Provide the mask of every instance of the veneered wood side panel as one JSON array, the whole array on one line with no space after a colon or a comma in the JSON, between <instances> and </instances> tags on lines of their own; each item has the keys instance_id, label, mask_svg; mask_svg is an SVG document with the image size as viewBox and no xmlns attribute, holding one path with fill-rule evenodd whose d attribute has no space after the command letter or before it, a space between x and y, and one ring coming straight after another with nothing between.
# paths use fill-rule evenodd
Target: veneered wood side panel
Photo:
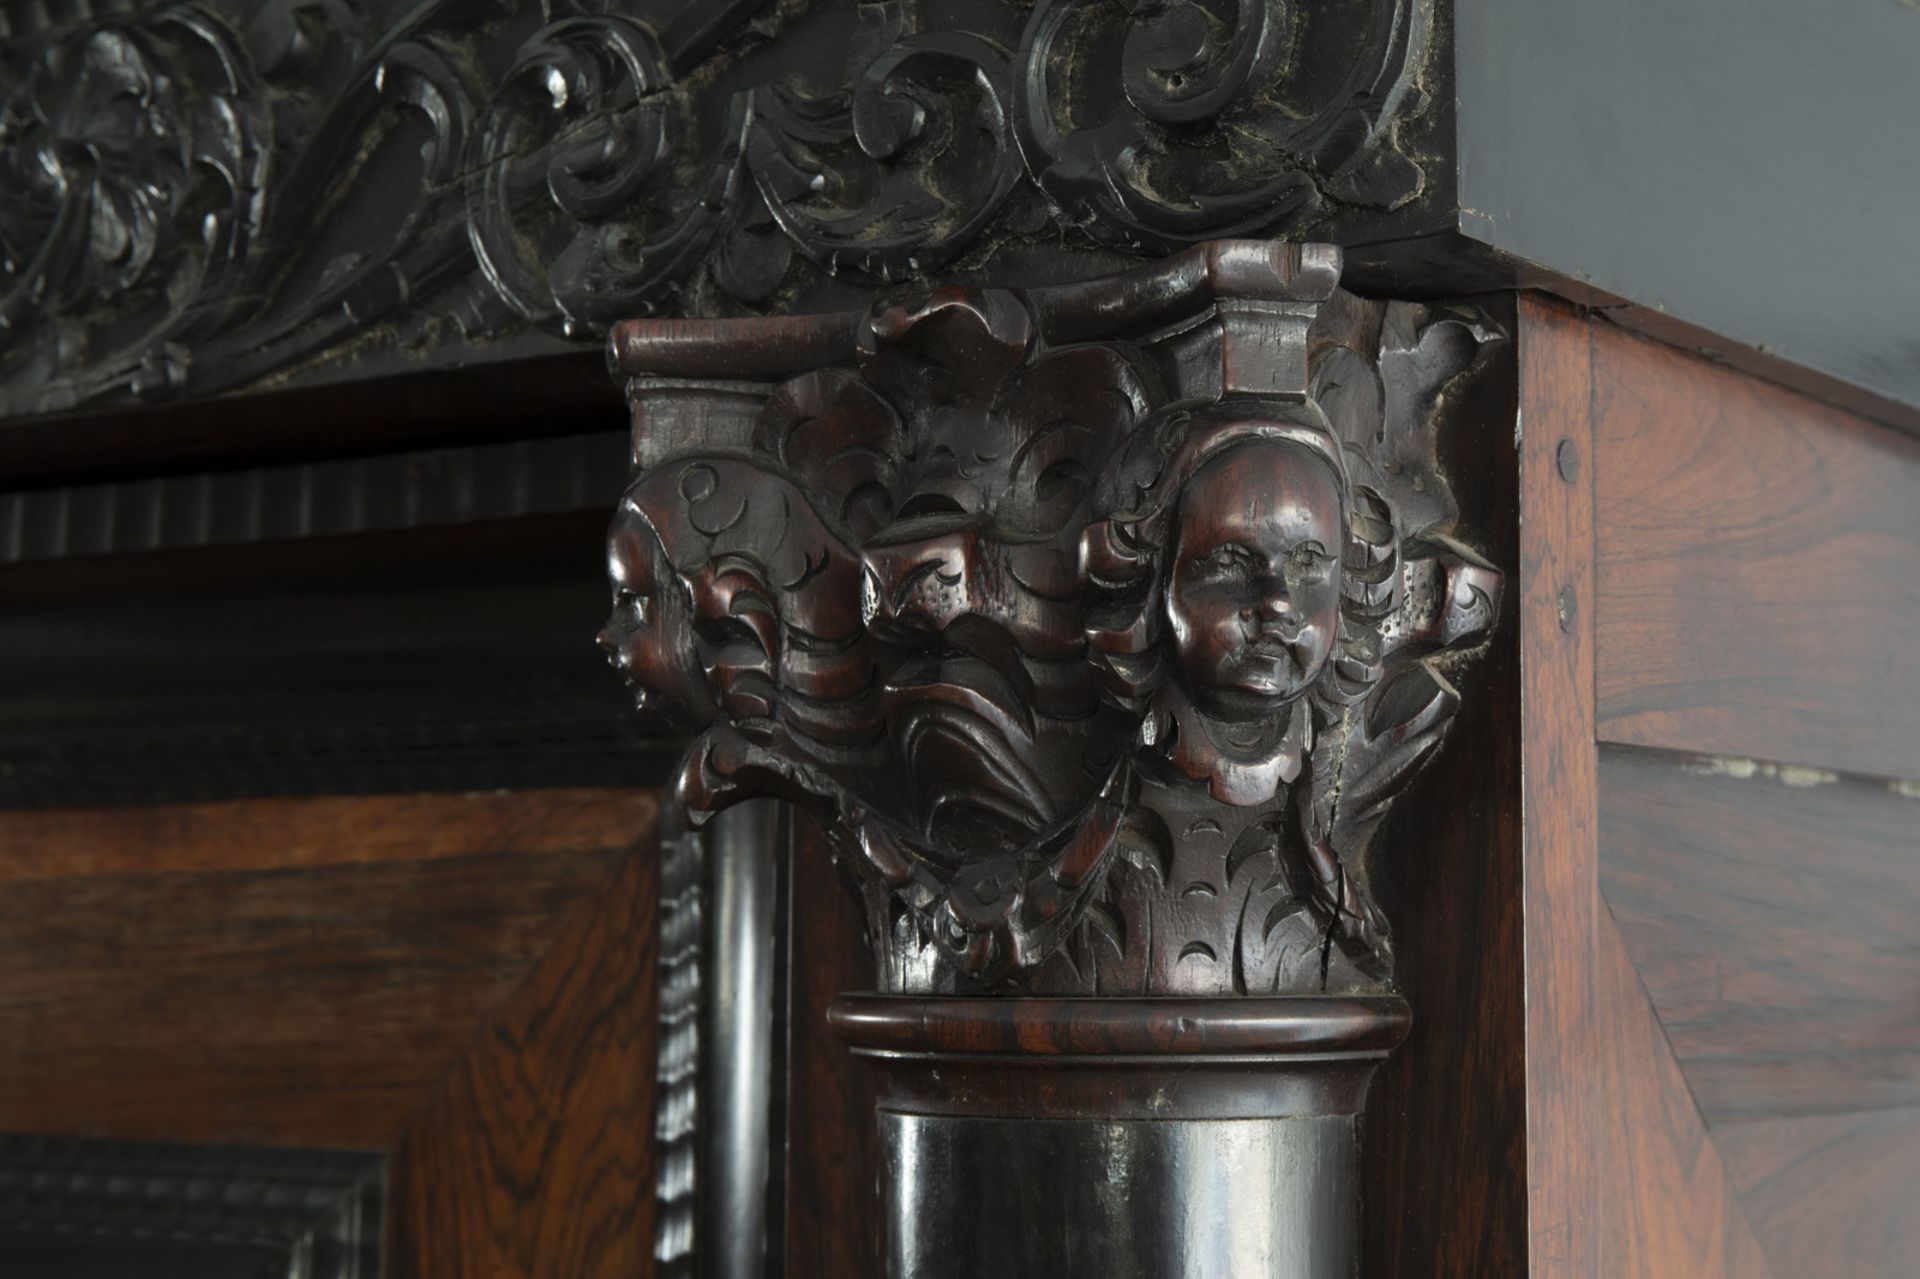
<instances>
[{"instance_id":1,"label":"veneered wood side panel","mask_svg":"<svg viewBox=\"0 0 1920 1279\"><path fill-rule=\"evenodd\" d=\"M1770 1274L1600 896L1598 881L1598 749L1594 735L1592 569L1590 322L1577 311L1529 295L1521 307L1521 626L1524 836L1522 866L1525 922L1528 1274L1559 1279L1682 1279Z\"/></svg>"},{"instance_id":2,"label":"veneered wood side panel","mask_svg":"<svg viewBox=\"0 0 1920 1279\"><path fill-rule=\"evenodd\" d=\"M1593 330L1598 731L1605 741L1912 778L1920 773L1920 559L1920 441L1692 356L1598 325Z\"/></svg>"},{"instance_id":3,"label":"veneered wood side panel","mask_svg":"<svg viewBox=\"0 0 1920 1279\"><path fill-rule=\"evenodd\" d=\"M307 801L84 813L6 814L0 885L0 1130L142 1139L386 1148L477 1032L524 983L567 918L597 896L632 839L652 828L658 801L643 791Z\"/></svg>"},{"instance_id":4,"label":"veneered wood side panel","mask_svg":"<svg viewBox=\"0 0 1920 1279\"><path fill-rule=\"evenodd\" d=\"M1585 609L1592 595L1591 491L1578 469L1573 483L1561 477L1557 460L1564 443L1576 465L1589 454L1589 341L1586 325L1576 313L1528 294L1520 310L1520 624L1523 839L1522 890L1526 1010L1528 1273L1536 1279L1599 1279L1606 1231L1594 1210L1606 1166L1599 1160L1599 1135L1607 1102L1593 1073L1598 1058L1597 887L1594 868L1595 800L1591 635Z\"/></svg>"},{"instance_id":5,"label":"veneered wood side panel","mask_svg":"<svg viewBox=\"0 0 1920 1279\"><path fill-rule=\"evenodd\" d=\"M1769 1276L1773 1273L1668 1045L1613 920L1603 914L1599 924L1597 1035L1600 1053L1589 1080L1604 1109L1596 1134L1597 1194L1593 1204L1600 1241L1600 1276L1654 1279L1686 1279L1693 1276Z\"/></svg>"},{"instance_id":6,"label":"veneered wood side panel","mask_svg":"<svg viewBox=\"0 0 1920 1279\"><path fill-rule=\"evenodd\" d=\"M390 1174L389 1274L395 1279L627 1279L651 1273L655 1212L653 1138L655 1084L658 855L652 844L626 855L616 875L557 940L511 1005L478 1036L432 1102L408 1127Z\"/></svg>"},{"instance_id":7,"label":"veneered wood side panel","mask_svg":"<svg viewBox=\"0 0 1920 1279\"><path fill-rule=\"evenodd\" d=\"M1709 1122L1920 1104L1920 802L1881 782L1778 770L1738 770L1627 748L1607 748L1600 756L1601 877L1603 889L1689 1083Z\"/></svg>"},{"instance_id":8,"label":"veneered wood side panel","mask_svg":"<svg viewBox=\"0 0 1920 1279\"><path fill-rule=\"evenodd\" d=\"M1719 1125L1713 1134L1759 1238L1778 1274L1808 1279L1909 1279L1920 1270L1920 1107L1846 1114L1807 1116Z\"/></svg>"}]
</instances>

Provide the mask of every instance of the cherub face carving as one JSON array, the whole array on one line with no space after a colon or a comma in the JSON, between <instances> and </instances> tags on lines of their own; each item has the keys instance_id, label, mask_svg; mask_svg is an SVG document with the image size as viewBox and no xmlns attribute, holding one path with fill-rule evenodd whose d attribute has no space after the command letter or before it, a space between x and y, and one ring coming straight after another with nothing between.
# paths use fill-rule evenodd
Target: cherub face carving
<instances>
[{"instance_id":1,"label":"cherub face carving","mask_svg":"<svg viewBox=\"0 0 1920 1279\"><path fill-rule=\"evenodd\" d=\"M638 709L684 725L701 726L712 718L713 708L705 677L687 640L693 628L688 603L655 532L628 502L623 502L613 521L608 540L608 572L614 591L614 613L599 637L601 647L634 688Z\"/></svg>"},{"instance_id":2,"label":"cherub face carving","mask_svg":"<svg viewBox=\"0 0 1920 1279\"><path fill-rule=\"evenodd\" d=\"M1200 709L1225 720L1251 720L1272 714L1297 698L1320 676L1336 645L1341 595L1342 504L1339 480L1326 460L1307 448L1286 441L1260 440L1238 445L1205 462L1192 476L1179 500L1174 562L1164 607L1187 687Z\"/></svg>"}]
</instances>

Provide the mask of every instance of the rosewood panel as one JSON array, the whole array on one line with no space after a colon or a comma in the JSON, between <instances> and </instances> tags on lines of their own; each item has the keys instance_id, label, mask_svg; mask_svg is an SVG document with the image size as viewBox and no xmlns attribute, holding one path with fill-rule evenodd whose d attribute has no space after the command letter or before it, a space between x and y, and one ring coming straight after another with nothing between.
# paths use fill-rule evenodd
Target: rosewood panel
<instances>
[{"instance_id":1,"label":"rosewood panel","mask_svg":"<svg viewBox=\"0 0 1920 1279\"><path fill-rule=\"evenodd\" d=\"M656 792L577 789L519 793L429 794L301 800L249 800L212 804L0 811L0 882L89 876L305 869L397 862L425 862L506 852L529 860L616 848L653 826L660 806Z\"/></svg>"},{"instance_id":2,"label":"rosewood panel","mask_svg":"<svg viewBox=\"0 0 1920 1279\"><path fill-rule=\"evenodd\" d=\"M400 1143L392 1172L393 1224L389 1234L388 1273L396 1279L492 1279L504 1275L562 1275L574 1279L626 1279L647 1273L654 1250L655 1176L654 1137L658 858L653 847L632 854L557 937L526 984L474 1040Z\"/></svg>"},{"instance_id":3,"label":"rosewood panel","mask_svg":"<svg viewBox=\"0 0 1920 1279\"><path fill-rule=\"evenodd\" d=\"M1799 769L1683 759L1620 747L1600 752L1601 884L1692 1090L1709 1122L1920 1104L1920 799L1886 783Z\"/></svg>"},{"instance_id":4,"label":"rosewood panel","mask_svg":"<svg viewBox=\"0 0 1920 1279\"><path fill-rule=\"evenodd\" d=\"M1719 1153L1706 1128L1612 919L1602 913L1597 925L1595 1057L1580 1079L1565 1079L1565 1086L1587 1087L1602 1113L1594 1128L1596 1181L1588 1205L1598 1242L1598 1267L1586 1273L1611 1279L1769 1279L1773 1274L1798 1275L1793 1269L1775 1271L1760 1246ZM1554 1259L1536 1252L1534 1275Z\"/></svg>"},{"instance_id":5,"label":"rosewood panel","mask_svg":"<svg viewBox=\"0 0 1920 1279\"><path fill-rule=\"evenodd\" d=\"M872 953L862 934L864 916L858 897L831 863L827 839L815 821L796 811L790 824L787 1043L784 1254L789 1276L865 1276L879 1273L879 1157L874 1114L877 1091L872 1073L827 1026L826 1009L845 990L871 990L876 983Z\"/></svg>"},{"instance_id":6,"label":"rosewood panel","mask_svg":"<svg viewBox=\"0 0 1920 1279\"><path fill-rule=\"evenodd\" d=\"M1714 1129L1714 1138L1759 1238L1779 1274L1814 1279L1909 1279L1920 1256L1920 1108L1906 1108L1721 1124Z\"/></svg>"},{"instance_id":7,"label":"rosewood panel","mask_svg":"<svg viewBox=\"0 0 1920 1279\"><path fill-rule=\"evenodd\" d=\"M1562 475L1557 459L1564 451L1576 461L1591 451L1587 412L1591 378L1585 326L1577 314L1530 295L1520 305L1519 364L1521 438L1519 597L1521 692L1526 1085L1527 1109L1526 1165L1529 1273L1537 1279L1586 1279L1601 1275L1606 1232L1593 1207L1608 1172L1602 1159L1601 1134L1608 1103L1593 1072L1600 1051L1598 954L1591 631L1586 619L1592 591L1592 500L1589 486Z\"/></svg>"},{"instance_id":8,"label":"rosewood panel","mask_svg":"<svg viewBox=\"0 0 1920 1279\"><path fill-rule=\"evenodd\" d=\"M1920 626L1920 441L1686 354L1595 324L1588 326L1593 378L1598 733L1606 741L1911 778L1920 776L1920 646L1910 638Z\"/></svg>"},{"instance_id":9,"label":"rosewood panel","mask_svg":"<svg viewBox=\"0 0 1920 1279\"><path fill-rule=\"evenodd\" d=\"M0 825L0 1130L192 1141L238 1141L384 1150L486 1021L527 979L565 920L599 894L630 841L651 826L657 802L646 792L563 792L551 795L328 800L77 813L10 813Z\"/></svg>"},{"instance_id":10,"label":"rosewood panel","mask_svg":"<svg viewBox=\"0 0 1920 1279\"><path fill-rule=\"evenodd\" d=\"M1598 748L1594 740L1591 437L1591 322L1569 309L1529 296L1521 307L1521 600L1527 1100L1528 1273L1535 1276L1608 1277L1766 1276L1769 1272L1603 900L1598 884Z\"/></svg>"}]
</instances>

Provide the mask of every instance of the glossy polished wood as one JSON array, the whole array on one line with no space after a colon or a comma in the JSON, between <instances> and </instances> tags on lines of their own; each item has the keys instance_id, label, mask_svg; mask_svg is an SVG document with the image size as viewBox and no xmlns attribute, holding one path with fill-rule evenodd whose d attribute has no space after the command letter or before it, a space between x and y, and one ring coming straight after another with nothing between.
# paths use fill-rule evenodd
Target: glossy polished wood
<instances>
[{"instance_id":1,"label":"glossy polished wood","mask_svg":"<svg viewBox=\"0 0 1920 1279\"><path fill-rule=\"evenodd\" d=\"M1606 741L1906 778L1920 777L1920 645L1908 639L1920 625L1920 441L1692 356L1595 324L1587 327L1592 377L1597 733Z\"/></svg>"},{"instance_id":2,"label":"glossy polished wood","mask_svg":"<svg viewBox=\"0 0 1920 1279\"><path fill-rule=\"evenodd\" d=\"M1588 1206L1597 1239L1597 1265L1585 1274L1670 1279L1770 1279L1777 1274L1759 1243L1727 1169L1701 1117L1612 918L1603 909L1597 922L1595 1058L1583 1064L1579 1076L1562 1076L1558 1086L1587 1088L1601 1115L1595 1126L1594 1176ZM1557 1273L1551 1253L1535 1253L1533 1273ZM1540 1087L1557 1086L1542 1078Z\"/></svg>"},{"instance_id":3,"label":"glossy polished wood","mask_svg":"<svg viewBox=\"0 0 1920 1279\"><path fill-rule=\"evenodd\" d=\"M0 811L0 882L85 876L266 870L281 871L400 862L425 862L506 852L529 859L604 850L653 825L659 806L657 792L577 789L521 793L426 794L72 809L23 809Z\"/></svg>"},{"instance_id":4,"label":"glossy polished wood","mask_svg":"<svg viewBox=\"0 0 1920 1279\"><path fill-rule=\"evenodd\" d=\"M1202 1279L1223 1273L1255 1279L1351 1279L1359 1260L1358 1126L1373 1071L1406 1034L1409 1009L1394 997L1078 999L844 995L830 1008L830 1022L880 1078L879 1124L889 1279L953 1279L982 1272L1056 1274L1073 1279Z\"/></svg>"},{"instance_id":5,"label":"glossy polished wood","mask_svg":"<svg viewBox=\"0 0 1920 1279\"><path fill-rule=\"evenodd\" d=\"M7 852L0 916L0 1129L171 1140L244 1141L378 1149L388 1146L487 1019L519 990L569 916L594 898L658 808L647 792L561 792L556 795L348 799L0 816Z\"/></svg>"},{"instance_id":6,"label":"glossy polished wood","mask_svg":"<svg viewBox=\"0 0 1920 1279\"><path fill-rule=\"evenodd\" d=\"M1396 997L1245 997L1232 1000L1106 997L1098 999L1010 998L986 1001L848 994L835 1001L828 1014L829 1024L859 1052L877 1055L928 1053L1051 1058L1258 1056L1322 1052L1362 1052L1390 1048L1404 1039L1411 1021L1406 1002Z\"/></svg>"},{"instance_id":7,"label":"glossy polished wood","mask_svg":"<svg viewBox=\"0 0 1920 1279\"><path fill-rule=\"evenodd\" d=\"M1457 392L1506 340L1480 309L1362 300L1337 289L1342 256L1328 245L1220 239L1101 280L1029 289L953 288L863 313L622 323L612 333L609 362L630 380L635 472L608 536L614 610L601 642L648 712L694 735L676 789L694 821L747 797L778 794L815 812L861 887L884 990L927 993L1193 997L1385 993L1393 980L1390 927L1371 897L1368 850L1374 829L1446 737L1460 700L1440 666L1461 666L1498 616L1503 574L1455 535L1459 512L1435 457L1438 437L1459 423Z\"/></svg>"},{"instance_id":8,"label":"glossy polished wood","mask_svg":"<svg viewBox=\"0 0 1920 1279\"><path fill-rule=\"evenodd\" d=\"M787 1082L781 1108L785 1119L784 1211L785 1261L790 1275L861 1276L880 1274L879 1200L880 1158L874 1117L877 1092L874 1074L827 1025L827 1008L844 991L875 988L873 952L861 935L863 912L855 892L831 862L829 844L816 822L799 812L790 821L786 1033Z\"/></svg>"},{"instance_id":9,"label":"glossy polished wood","mask_svg":"<svg viewBox=\"0 0 1920 1279\"><path fill-rule=\"evenodd\" d=\"M1767 1276L1770 1272L1605 904L1598 885L1599 768L1593 703L1593 565L1592 414L1591 321L1572 310L1529 296L1521 308L1521 613L1523 768L1526 829L1524 868L1529 1275L1570 1279Z\"/></svg>"}]
</instances>

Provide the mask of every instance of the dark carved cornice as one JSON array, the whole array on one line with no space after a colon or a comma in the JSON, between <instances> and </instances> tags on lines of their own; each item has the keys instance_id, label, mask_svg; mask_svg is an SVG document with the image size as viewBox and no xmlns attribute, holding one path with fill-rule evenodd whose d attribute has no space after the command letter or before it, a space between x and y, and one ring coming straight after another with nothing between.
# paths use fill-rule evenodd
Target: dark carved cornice
<instances>
[{"instance_id":1,"label":"dark carved cornice","mask_svg":"<svg viewBox=\"0 0 1920 1279\"><path fill-rule=\"evenodd\" d=\"M1091 994L1364 993L1392 989L1390 934L1370 894L1370 838L1392 800L1443 739L1459 699L1443 672L1496 621L1502 575L1451 536L1456 510L1434 454L1450 388L1499 337L1477 313L1359 299L1338 289L1340 252L1326 246L1222 240L1098 282L1029 290L945 288L914 304L804 317L626 322L613 329L611 355L633 402L635 475L610 534L616 611L602 641L650 710L696 734L678 788L694 820L748 796L780 794L816 812L863 890L886 989Z\"/></svg>"},{"instance_id":2,"label":"dark carved cornice","mask_svg":"<svg viewBox=\"0 0 1920 1279\"><path fill-rule=\"evenodd\" d=\"M1422 191L1423 173L1398 135L1424 116L1432 0L1354 0L1318 6L1263 0L1191 0L1142 6L1115 0L971 0L959 6L751 0L557 0L540 6L471 0L196 0L176 5L102 5L103 16L0 36L0 286L0 417L254 385L379 354L404 364L475 341L524 352L592 338L622 315L775 313L887 282L977 278L1000 261L1046 262L1045 276L1070 279L1111 270L1117 255L1159 253L1219 235L1297 234L1355 211L1397 208Z\"/></svg>"}]
</instances>

